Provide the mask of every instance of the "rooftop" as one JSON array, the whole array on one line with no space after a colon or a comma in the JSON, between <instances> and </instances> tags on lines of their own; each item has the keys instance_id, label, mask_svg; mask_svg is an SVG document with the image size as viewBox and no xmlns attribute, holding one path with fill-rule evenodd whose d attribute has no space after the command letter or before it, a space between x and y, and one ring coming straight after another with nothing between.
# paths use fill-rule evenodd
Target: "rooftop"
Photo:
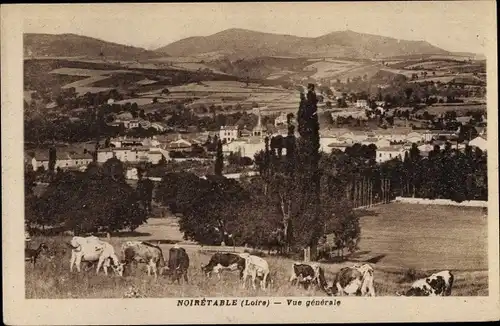
<instances>
[{"instance_id":1,"label":"rooftop","mask_svg":"<svg viewBox=\"0 0 500 326\"><path fill-rule=\"evenodd\" d=\"M386 147L377 148L377 151L383 151L390 152L399 151L403 150L403 146L384 146Z\"/></svg>"},{"instance_id":2,"label":"rooftop","mask_svg":"<svg viewBox=\"0 0 500 326\"><path fill-rule=\"evenodd\" d=\"M232 125L230 126L221 126L220 129L223 130L238 130L238 126L236 125Z\"/></svg>"}]
</instances>

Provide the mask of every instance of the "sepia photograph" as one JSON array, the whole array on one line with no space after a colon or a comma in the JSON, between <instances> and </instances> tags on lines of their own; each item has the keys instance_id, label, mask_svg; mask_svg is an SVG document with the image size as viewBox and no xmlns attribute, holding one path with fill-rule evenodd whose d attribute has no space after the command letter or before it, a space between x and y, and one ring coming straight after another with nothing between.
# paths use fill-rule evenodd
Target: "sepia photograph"
<instances>
[{"instance_id":1,"label":"sepia photograph","mask_svg":"<svg viewBox=\"0 0 500 326\"><path fill-rule=\"evenodd\" d=\"M388 2L207 3L2 5L2 156L3 228L4 286L12 298L4 322L19 324L201 323L270 322L333 322L487 320L500 319L498 252L498 200L496 7L493 1L398 1ZM365 304L373 316L353 316ZM41 311L26 315L26 304ZM93 317L82 307L97 306ZM50 314L60 307L61 317Z\"/></svg>"}]
</instances>

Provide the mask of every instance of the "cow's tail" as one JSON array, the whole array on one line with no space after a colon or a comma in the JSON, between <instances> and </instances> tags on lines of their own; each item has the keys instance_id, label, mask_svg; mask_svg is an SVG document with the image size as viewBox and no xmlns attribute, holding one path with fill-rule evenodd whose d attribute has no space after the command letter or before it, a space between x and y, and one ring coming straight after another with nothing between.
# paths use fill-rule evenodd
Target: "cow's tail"
<instances>
[{"instance_id":1,"label":"cow's tail","mask_svg":"<svg viewBox=\"0 0 500 326\"><path fill-rule=\"evenodd\" d=\"M450 271L449 273L450 275L448 287L447 285L445 292L445 296L450 296L451 294L452 287L454 282L454 276Z\"/></svg>"}]
</instances>

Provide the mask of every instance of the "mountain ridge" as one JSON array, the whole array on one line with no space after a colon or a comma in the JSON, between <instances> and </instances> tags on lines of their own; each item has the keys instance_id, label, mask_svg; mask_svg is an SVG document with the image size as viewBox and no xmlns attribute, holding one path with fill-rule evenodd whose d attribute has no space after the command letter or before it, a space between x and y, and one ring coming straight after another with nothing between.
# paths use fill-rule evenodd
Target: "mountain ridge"
<instances>
[{"instance_id":1,"label":"mountain ridge","mask_svg":"<svg viewBox=\"0 0 500 326\"><path fill-rule=\"evenodd\" d=\"M87 36L70 33L59 34L37 33L23 33L23 40L24 56L73 57L81 56L92 58L97 58L102 57L123 60L134 60L152 58L168 55L164 53L162 54L142 48L103 40Z\"/></svg>"},{"instance_id":2,"label":"mountain ridge","mask_svg":"<svg viewBox=\"0 0 500 326\"><path fill-rule=\"evenodd\" d=\"M207 36L194 36L177 41L156 49L155 52L166 53L175 56L184 56L208 53L223 53L238 56L261 56L284 55L346 57L352 56L353 58L366 59L403 55L424 54L449 54L452 53L424 41L417 41L401 40L394 38L372 34L360 33L348 30L342 31L335 31L316 37L303 37L285 34L268 33L237 28L232 28Z\"/></svg>"}]
</instances>

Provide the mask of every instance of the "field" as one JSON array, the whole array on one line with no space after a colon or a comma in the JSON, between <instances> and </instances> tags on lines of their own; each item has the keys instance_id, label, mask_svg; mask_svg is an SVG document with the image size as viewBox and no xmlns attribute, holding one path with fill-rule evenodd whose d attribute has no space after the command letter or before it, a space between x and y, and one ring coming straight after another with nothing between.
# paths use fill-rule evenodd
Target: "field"
<instances>
[{"instance_id":1,"label":"field","mask_svg":"<svg viewBox=\"0 0 500 326\"><path fill-rule=\"evenodd\" d=\"M436 114L434 115L442 114L448 111L452 111L456 112L459 116L464 114L469 111L481 111L486 112L487 110L486 104L452 104L448 105L434 105L430 106L425 109L429 114Z\"/></svg>"},{"instance_id":2,"label":"field","mask_svg":"<svg viewBox=\"0 0 500 326\"><path fill-rule=\"evenodd\" d=\"M452 207L427 206L393 203L367 210L361 220L363 233L357 260L365 260L368 256L375 269L375 287L378 296L390 296L409 287L411 281L408 271L414 269L418 277L447 268L452 270L455 275L455 282L452 295L463 296L488 296L488 289L486 244L487 224L479 209ZM212 253L217 247L203 247L183 241L174 218L151 219L148 224L139 228L135 234L112 237L111 242L117 249L126 240L134 239L160 241L165 255L174 242L180 242L190 255L189 284L173 285L168 278L161 276L156 280L145 275L145 269L137 271L132 275L121 278L116 276L95 275L93 270L70 274L68 268L70 252L64 244L70 237L34 237L31 246L36 246L43 240L51 249L56 251L56 257L52 261L41 259L35 268L26 263L26 298L121 298L131 286L145 297L250 296L322 296L320 292L308 291L290 286L287 281L292 260L274 256L267 256L274 282L271 288L267 291L240 288L236 273L226 272L219 282L215 277L207 280L201 273L200 265L207 263ZM332 282L335 273L342 267L353 262L335 263L322 262L328 282ZM244 248L234 248L240 252Z\"/></svg>"}]
</instances>

